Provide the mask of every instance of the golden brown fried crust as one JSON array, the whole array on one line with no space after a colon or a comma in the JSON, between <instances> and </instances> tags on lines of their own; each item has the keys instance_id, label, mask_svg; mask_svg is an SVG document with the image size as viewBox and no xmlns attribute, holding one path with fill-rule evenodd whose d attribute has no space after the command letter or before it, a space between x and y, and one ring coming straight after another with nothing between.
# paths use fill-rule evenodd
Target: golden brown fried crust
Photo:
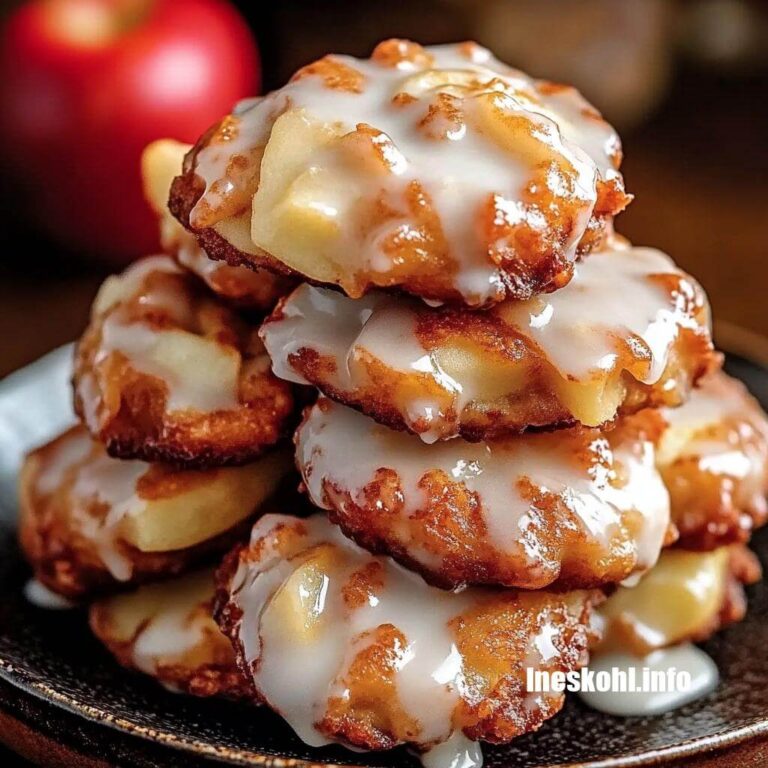
<instances>
[{"instance_id":1,"label":"golden brown fried crust","mask_svg":"<svg viewBox=\"0 0 768 768\"><path fill-rule=\"evenodd\" d=\"M546 597L536 593L518 593L481 605L473 615L462 617L456 627L459 650L467 661L469 669L478 671L483 679L481 685L482 697L474 701L464 700L460 717L464 733L469 737L494 743L505 743L522 734L536 730L563 707L565 699L563 694L537 697L536 706L527 708L526 669L529 663L524 651L528 638L546 615L547 622L560 628L554 643L556 652L548 662L539 665L538 670L569 672L588 664L589 649L596 639L596 633L589 627L593 609L602 598L594 593L582 604L581 612L575 615L560 605L548 605Z\"/></svg>"},{"instance_id":2,"label":"golden brown fried crust","mask_svg":"<svg viewBox=\"0 0 768 768\"><path fill-rule=\"evenodd\" d=\"M58 492L44 493L39 489L39 478L52 453L60 443L83 427L74 427L59 438L30 454L23 465L19 479L20 508L18 534L20 546L37 579L56 593L75 599L112 591L126 584L115 579L106 566L93 539L86 537L74 523L73 512L64 494ZM117 542L120 555L131 563L132 573L129 584L141 583L178 574L226 550L246 532L253 521L248 518L230 530L195 546L172 552L143 552L123 540ZM98 517L106 515L107 507L94 502L94 508L85 511Z\"/></svg>"},{"instance_id":3,"label":"golden brown fried crust","mask_svg":"<svg viewBox=\"0 0 768 768\"><path fill-rule=\"evenodd\" d=\"M750 549L742 545L730 546L722 600L719 609L709 622L703 624L686 636L674 637L674 645L686 642L704 642L722 629L743 619L747 609L747 603L744 586L757 582L763 576L759 560ZM637 632L632 621L623 621L619 618L612 621L609 634L612 646L617 646L638 656L644 656L657 649L659 645L649 645L647 639ZM610 587L604 591L611 593Z\"/></svg>"},{"instance_id":4,"label":"golden brown fried crust","mask_svg":"<svg viewBox=\"0 0 768 768\"><path fill-rule=\"evenodd\" d=\"M210 258L223 261L232 266L241 266L252 268L266 269L281 275L292 276L291 270L262 250L255 254L247 254L237 249L226 240L212 227L197 229L192 228L189 221L190 213L204 192L204 184L191 168L195 161L196 154L205 144L207 138L218 126L214 126L209 132L204 135L186 157L184 172L175 178L171 187L168 204L169 210L186 229L194 234Z\"/></svg>"},{"instance_id":5,"label":"golden brown fried crust","mask_svg":"<svg viewBox=\"0 0 768 768\"><path fill-rule=\"evenodd\" d=\"M435 586L451 589L469 584L512 586L527 589L542 589L554 584L559 589L588 589L624 580L637 568L637 554L632 543L639 537L643 519L638 509L626 509L619 524L605 531L606 540L589 532L566 496L548 491L522 476L516 481L519 494L529 505L524 532L512 532L502 548L496 547L488 526L482 496L440 469L427 470L418 480L419 498L417 507L408 507L403 476L391 465L379 467L371 477L361 478L361 487L340 487L329 477L322 478L322 499L314 500L326 509L329 518L348 536L367 551L390 556ZM643 443L656 441L664 427L664 420L656 411L646 410L620 422L611 433L577 426L561 434L573 451L574 478L587 480L598 465L606 469L605 460L594 454L593 443L607 439L612 446L639 452ZM296 455L301 474L323 471L309 460L304 467ZM307 408L296 437L297 441L313 409ZM619 473L624 469L620 460L611 463L611 471ZM322 410L331 403L321 398L313 408ZM673 526L669 527L667 544L677 537ZM508 479L511 495L514 471Z\"/></svg>"},{"instance_id":6,"label":"golden brown fried crust","mask_svg":"<svg viewBox=\"0 0 768 768\"><path fill-rule=\"evenodd\" d=\"M272 309L280 298L288 294L296 286L296 281L288 277L264 270L255 271L244 268L232 268L224 262L211 260L207 255L201 257L218 264L218 268L211 273L202 275L197 272L187 263L174 256L181 266L194 272L204 279L209 288L220 298L227 303L245 312L262 315Z\"/></svg>"},{"instance_id":7,"label":"golden brown fried crust","mask_svg":"<svg viewBox=\"0 0 768 768\"><path fill-rule=\"evenodd\" d=\"M224 557L215 573L215 593L212 605L212 614L221 631L230 641L234 651L237 667L241 672L245 683L248 696L253 702L261 703L263 699L253 682L253 678L241 644L237 641L236 632L243 613L231 598L231 583L242 558L246 558L250 556L257 557L257 551L250 555L249 546L241 542L235 545Z\"/></svg>"},{"instance_id":8,"label":"golden brown fried crust","mask_svg":"<svg viewBox=\"0 0 768 768\"><path fill-rule=\"evenodd\" d=\"M680 534L680 546L689 550L709 551L720 546L736 543L746 543L755 529L765 524L768 517L768 507L763 493L741 501L733 491L738 482L699 470L698 460L684 460L662 470L672 501L673 517Z\"/></svg>"},{"instance_id":9,"label":"golden brown fried crust","mask_svg":"<svg viewBox=\"0 0 768 768\"><path fill-rule=\"evenodd\" d=\"M290 430L294 404L292 387L271 374L265 358L262 368L247 367L252 358L247 347L256 331L219 303L215 302L196 278L185 275L158 275L158 279L169 279L176 290L185 290L196 310L210 322L219 323L215 338L238 349L244 360L238 379L238 407L210 412L189 410L174 412L167 411L168 386L163 380L134 368L129 358L119 351L104 352L102 338L104 323L114 311L135 311L130 305L113 308L103 315L95 315L76 346L74 378L74 405L76 413L90 428L93 435L105 445L109 454L117 458L169 462L191 468L243 465L253 460L279 441ZM136 310L137 319L159 329L167 327L165 319L157 320L139 306ZM95 407L98 411L97 424L87 416Z\"/></svg>"},{"instance_id":10,"label":"golden brown fried crust","mask_svg":"<svg viewBox=\"0 0 768 768\"><path fill-rule=\"evenodd\" d=\"M506 359L511 362L523 359L529 360L530 373L524 386L518 391L487 404L471 402L465 406L458 420L458 435L467 441L478 442L526 431L548 431L576 425L577 421L552 390L550 365L537 349L489 312L456 311L449 308L421 312L415 333L425 350L433 351L447 341L460 339L483 351L490 361ZM415 392L438 403L445 402L445 393L425 374L396 372L370 357L364 361L370 386L341 389L333 383L337 362L331 357L323 356L313 348L305 347L288 357L288 362L295 371L329 398L364 413L384 425L400 431L412 431L399 404L403 392ZM669 353L667 364L659 380L653 384L642 383L626 370L621 377L623 396L615 418L636 413L642 409L678 406L685 402L698 380L721 365L722 355L715 351L707 333L682 328ZM280 301L265 323L280 322L287 297ZM612 426L610 421L601 428Z\"/></svg>"},{"instance_id":11,"label":"golden brown fried crust","mask_svg":"<svg viewBox=\"0 0 768 768\"><path fill-rule=\"evenodd\" d=\"M526 668L536 656L530 641L546 626L552 627L555 651L537 664L537 669L568 672L587 664L588 650L597 638L591 622L592 609L603 599L600 591L567 594L509 591L478 592L478 602L449 622L466 669L466 688L453 715L453 725L471 738L502 743L534 730L563 707L563 694L548 694L533 701L526 689ZM419 728L398 702L394 671L402 654L403 635L398 628L386 623L372 630L344 673L341 684L346 693L344 697L329 697L324 714L315 725L327 737L365 750L382 750L414 741ZM259 561L263 540L233 549L217 572L217 593L214 615L223 632L232 640L241 669L250 678L250 670L239 639L240 610L231 599L231 581L240 564ZM376 593L379 577L374 569L355 572L350 579L369 580L367 585L350 585L352 606L357 591ZM295 555L296 526L271 532L281 540L279 547L287 559Z\"/></svg>"},{"instance_id":12,"label":"golden brown fried crust","mask_svg":"<svg viewBox=\"0 0 768 768\"><path fill-rule=\"evenodd\" d=\"M756 583L762 576L762 569L759 561L755 554L745 546L732 546L729 555L729 573L723 603L721 607L716 626L711 627L709 632L704 632L691 638L695 642L701 642L719 630L742 620L746 614L747 602L743 586Z\"/></svg>"},{"instance_id":13,"label":"golden brown fried crust","mask_svg":"<svg viewBox=\"0 0 768 768\"><path fill-rule=\"evenodd\" d=\"M327 498L335 505L328 512L329 517L347 536L372 553L390 556L412 571L420 573L427 582L449 590L467 584L512 585L530 589L540 589L554 584L559 589L593 588L622 579L634 568L633 556L618 551L612 561L590 551L600 549L586 540L571 510L557 497L543 495L531 509L542 509L542 519L537 526L543 562L535 569L518 559L493 547L488 541L481 510L475 496L441 472L435 472L420 484L427 498L423 510L410 518L413 536L423 548L439 554L440 566L429 567L412 556L409 545L398 536L389 521L403 515L399 510L401 499L399 478L392 470L384 470L363 490L364 504L355 503L350 493L326 485ZM559 520L560 525L547 528L544 521Z\"/></svg>"},{"instance_id":14,"label":"golden brown fried crust","mask_svg":"<svg viewBox=\"0 0 768 768\"><path fill-rule=\"evenodd\" d=\"M212 632L207 638L208 654L213 659L202 664L176 662L158 665L152 676L165 686L173 690L201 697L217 696L235 699L251 699L253 689L237 668L230 645L224 637ZM105 646L121 666L136 671L147 672L138 668L134 656L134 648L138 637L145 628L145 624L139 625L131 639L121 639L113 626L110 612L106 606L97 602L89 608L89 623L92 631Z\"/></svg>"},{"instance_id":15,"label":"golden brown fried crust","mask_svg":"<svg viewBox=\"0 0 768 768\"><path fill-rule=\"evenodd\" d=\"M569 282L573 271L573 263L563 255L563 247L575 223L562 213L560 226L548 234L549 242L538 242L543 237L537 229L515 235L524 252L532 248L539 256L532 260L522 260L516 248L509 247L493 257L503 268L499 276L505 293L509 298L526 299L538 294L556 290ZM253 246L254 253L244 253L231 244L212 227L195 228L190 225L190 213L205 191L204 182L195 172L197 155L216 135L229 118L225 118L203 135L185 158L183 173L175 178L171 187L168 205L170 211L187 230L193 233L211 258L224 261L230 265L267 269L279 274L296 275L294 271L265 251ZM362 282L354 296L359 296L374 288L388 289L458 305L464 304L464 297L455 289L452 269L446 264L424 262L424 253L403 243L392 243L393 248L406 248L405 258L397 259L403 264L402 275L395 268L387 282ZM621 177L608 181L599 181L597 203L577 250L579 256L585 255L601 246L613 232L613 216L621 212L633 198L624 191ZM409 209L419 227L428 231L427 240L443 237L439 223L425 219L424 210L431 209L417 184L409 193ZM532 183L531 189L540 191L525 203L534 208L552 208L552 193L546 189L547 185ZM491 198L483 218L485 228L492 230L498 220ZM488 238L501 240L503 234L489 231ZM320 284L301 275L302 281Z\"/></svg>"},{"instance_id":16,"label":"golden brown fried crust","mask_svg":"<svg viewBox=\"0 0 768 768\"><path fill-rule=\"evenodd\" d=\"M755 529L765 524L768 519L768 419L759 404L748 392L742 383L719 371L702 383L701 393L702 397L717 397L723 401L723 416L718 422L704 425L691 435L692 446L684 446L683 454L659 468L669 490L673 518L680 532L679 546L692 550L707 551L731 543L746 543ZM728 456L734 456L742 466L733 471ZM703 444L702 454L697 456L696 445Z\"/></svg>"}]
</instances>

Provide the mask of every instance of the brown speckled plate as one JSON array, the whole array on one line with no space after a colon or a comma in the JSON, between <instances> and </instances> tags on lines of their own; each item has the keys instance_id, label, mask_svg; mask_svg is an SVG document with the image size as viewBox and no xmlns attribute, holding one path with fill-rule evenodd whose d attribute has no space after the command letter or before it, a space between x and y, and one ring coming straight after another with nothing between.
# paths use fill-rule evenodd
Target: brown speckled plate
<instances>
[{"instance_id":1,"label":"brown speckled plate","mask_svg":"<svg viewBox=\"0 0 768 768\"><path fill-rule=\"evenodd\" d=\"M82 611L48 612L27 605L20 593L28 574L16 551L11 521L0 523L0 738L41 762L60 765L197 766L222 761L238 765L277 766L314 765L416 766L416 761L402 750L372 755L355 754L339 748L311 749L302 744L279 718L268 711L221 701L198 700L171 694L145 679L120 669L90 635ZM721 671L721 684L710 696L660 717L621 719L599 714L572 698L561 714L537 732L502 747L485 747L487 768L528 768L548 766L610 767L648 765L701 753L768 735L768 591L763 583L749 589L750 609L746 620L705 644ZM768 370L734 354L727 359L730 372L743 379L768 407ZM755 537L754 546L766 567L768 559L768 534L767 530ZM0 420L5 390L0 384ZM34 375L47 375L41 368Z\"/></svg>"}]
</instances>

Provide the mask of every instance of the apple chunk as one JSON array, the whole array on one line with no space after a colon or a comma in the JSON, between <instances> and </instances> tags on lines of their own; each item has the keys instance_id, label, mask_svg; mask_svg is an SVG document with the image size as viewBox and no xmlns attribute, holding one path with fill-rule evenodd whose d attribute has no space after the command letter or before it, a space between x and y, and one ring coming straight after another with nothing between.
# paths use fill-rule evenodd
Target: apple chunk
<instances>
[{"instance_id":1,"label":"apple chunk","mask_svg":"<svg viewBox=\"0 0 768 768\"><path fill-rule=\"evenodd\" d=\"M227 468L197 472L178 473L177 477L184 480L188 487L179 492L177 483L168 483L168 493L142 498L142 489L140 485L139 496L145 503L133 513L124 518L120 527L120 537L143 552L169 552L194 546L228 530L254 513L272 494L293 465L289 451L278 451L243 467ZM193 482L196 475L202 476L201 482Z\"/></svg>"},{"instance_id":2,"label":"apple chunk","mask_svg":"<svg viewBox=\"0 0 768 768\"><path fill-rule=\"evenodd\" d=\"M722 604L726 586L729 558L729 547L723 547L710 552L695 552L683 550L669 550L663 553L656 566L649 571L635 587L620 587L600 609L600 613L606 620L608 629L604 643L608 645L622 642L623 630L629 628L646 647L646 651L672 645L696 634L714 623ZM614 637L612 627L619 627Z\"/></svg>"}]
</instances>

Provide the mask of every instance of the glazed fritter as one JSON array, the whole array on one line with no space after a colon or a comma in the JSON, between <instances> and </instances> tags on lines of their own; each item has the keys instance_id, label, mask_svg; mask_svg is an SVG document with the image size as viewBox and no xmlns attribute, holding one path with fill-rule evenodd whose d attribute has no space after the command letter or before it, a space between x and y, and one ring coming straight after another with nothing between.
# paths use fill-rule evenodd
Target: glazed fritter
<instances>
[{"instance_id":1,"label":"glazed fritter","mask_svg":"<svg viewBox=\"0 0 768 768\"><path fill-rule=\"evenodd\" d=\"M233 641L241 670L252 681L254 692L283 717L307 744L318 746L336 741L362 749L388 749L402 743L423 751L448 742L453 749L474 749L469 740L504 742L536 729L562 707L563 694L529 694L525 688L526 669L571 671L585 665L595 634L591 626L592 608L601 594L584 591L564 593L469 589L459 594L436 589L389 559L370 555L345 538L323 515L302 520L286 515L267 515L255 524L249 545L231 553L219 571L216 617L221 628Z\"/></svg>"},{"instance_id":2,"label":"glazed fritter","mask_svg":"<svg viewBox=\"0 0 768 768\"><path fill-rule=\"evenodd\" d=\"M670 493L673 519L680 532L680 545L690 549L708 549L734 542L746 542L754 528L764 524L768 515L766 496L768 492L768 417L742 383L719 371L704 378L687 403L680 408L664 410L669 425L660 444L658 464Z\"/></svg>"},{"instance_id":3,"label":"glazed fritter","mask_svg":"<svg viewBox=\"0 0 768 768\"><path fill-rule=\"evenodd\" d=\"M169 190L174 177L181 172L184 156L193 147L170 139L162 139L148 145L142 155L142 174L146 198L158 217L163 249L181 265L202 279L215 294L240 308L258 311L270 311L280 297L286 295L295 283L288 277L255 267L231 266L225 262L211 259L192 234L186 231L171 214L168 208Z\"/></svg>"},{"instance_id":4,"label":"glazed fritter","mask_svg":"<svg viewBox=\"0 0 768 768\"><path fill-rule=\"evenodd\" d=\"M292 467L288 451L276 451L242 467L204 470L181 470L171 465L116 460L108 456L103 448L79 425L27 456L20 475L20 506L19 535L21 546L39 581L55 592L75 598L132 583L172 575L185 570L203 558L228 549Z\"/></svg>"},{"instance_id":5,"label":"glazed fritter","mask_svg":"<svg viewBox=\"0 0 768 768\"><path fill-rule=\"evenodd\" d=\"M102 599L91 605L89 615L92 631L123 666L149 675L170 690L201 696L223 696L234 698L250 697L250 686L237 668L231 643L220 631L211 614L215 588L212 570L204 570L158 583L139 587L136 591Z\"/></svg>"},{"instance_id":6,"label":"glazed fritter","mask_svg":"<svg viewBox=\"0 0 768 768\"><path fill-rule=\"evenodd\" d=\"M609 432L579 427L550 433L531 433L483 443L469 443L459 438L428 446L412 435L391 430L344 406L323 398L307 412L296 436L296 460L312 503L329 511L330 518L360 545L375 552L388 554L439 586L454 587L469 583L539 589L556 582L561 587L582 588L617 582L653 566L663 545L675 537L670 525L669 498L655 466L653 441L664 426L659 416L650 410Z\"/></svg>"},{"instance_id":7,"label":"glazed fritter","mask_svg":"<svg viewBox=\"0 0 768 768\"><path fill-rule=\"evenodd\" d=\"M142 259L120 275L106 279L93 305L90 323L77 346L74 377L76 410L95 438L103 442L112 456L157 461L169 461L191 467L246 464L275 444L285 433L294 408L291 387L271 374L269 359L255 329L220 302L193 276L182 271L169 257L160 256Z\"/></svg>"},{"instance_id":8,"label":"glazed fritter","mask_svg":"<svg viewBox=\"0 0 768 768\"><path fill-rule=\"evenodd\" d=\"M731 545L708 552L694 552L675 548L664 552L656 566L643 576L639 583L631 587L619 587L599 609L599 621L605 634L598 650L616 650L644 656L655 650L689 641L701 642L722 628L743 618L747 607L743 585L756 582L761 576L760 564L754 554L743 545Z\"/></svg>"},{"instance_id":9,"label":"glazed fritter","mask_svg":"<svg viewBox=\"0 0 768 768\"><path fill-rule=\"evenodd\" d=\"M355 301L331 290L303 285L281 302L260 331L278 376L287 380L315 385L328 396L359 409L382 423L419 434L427 443L460 435L469 440L487 439L533 427L543 428L575 423L596 426L648 406L676 406L685 400L693 383L718 361L710 339L708 302L700 286L658 251L615 243L612 249L595 253L577 266L573 281L559 291L523 302L507 301L485 312L453 308L431 308L418 301L376 293Z\"/></svg>"},{"instance_id":10,"label":"glazed fritter","mask_svg":"<svg viewBox=\"0 0 768 768\"><path fill-rule=\"evenodd\" d=\"M622 154L617 134L575 89L534 79L495 60L490 52L473 43L424 48L410 41L390 40L380 44L367 60L331 54L300 69L286 86L262 98L246 100L200 139L173 185L169 206L178 219L200 238L209 255L237 264L283 270L319 283L339 285L349 296L358 297L372 287L397 288L428 299L483 306L511 297L525 298L568 282L576 256L597 248L611 228L611 221L629 202L619 169Z\"/></svg>"}]
</instances>

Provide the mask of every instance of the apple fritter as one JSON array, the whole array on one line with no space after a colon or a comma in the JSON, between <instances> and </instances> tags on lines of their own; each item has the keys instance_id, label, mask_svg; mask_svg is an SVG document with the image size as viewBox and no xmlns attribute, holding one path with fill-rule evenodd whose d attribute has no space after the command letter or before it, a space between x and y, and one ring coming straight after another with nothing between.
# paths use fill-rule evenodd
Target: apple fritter
<instances>
[{"instance_id":1,"label":"apple fritter","mask_svg":"<svg viewBox=\"0 0 768 768\"><path fill-rule=\"evenodd\" d=\"M168 210L169 190L174 177L181 172L184 156L193 147L170 139L160 139L147 146L142 155L142 174L145 196L158 217L163 249L180 264L203 280L214 293L238 307L260 311L268 311L273 308L278 299L289 292L294 283L290 278L256 267L231 266L222 261L211 259L193 235L185 230Z\"/></svg>"},{"instance_id":2,"label":"apple fritter","mask_svg":"<svg viewBox=\"0 0 768 768\"><path fill-rule=\"evenodd\" d=\"M121 585L180 573L204 557L227 550L291 469L290 452L277 450L246 466L203 470L182 470L172 465L114 459L79 425L27 456L20 475L20 509L19 532L21 546L38 579L49 588L70 598L116 588Z\"/></svg>"},{"instance_id":3,"label":"apple fritter","mask_svg":"<svg viewBox=\"0 0 768 768\"><path fill-rule=\"evenodd\" d=\"M119 275L106 279L93 304L90 323L76 348L74 381L76 410L94 437L102 441L113 456L151 461L170 461L192 467L245 464L275 444L286 432L294 408L291 387L270 372L270 362L255 328L213 297L195 277L185 272L166 256L144 258Z\"/></svg>"},{"instance_id":4,"label":"apple fritter","mask_svg":"<svg viewBox=\"0 0 768 768\"><path fill-rule=\"evenodd\" d=\"M539 589L557 582L558 587L585 588L621 581L653 566L663 545L675 537L670 525L669 497L654 463L654 444L664 424L658 414L649 410L609 432L579 427L548 433L530 433L489 442L469 443L459 438L428 446L412 435L391 430L358 413L322 397L308 412L296 435L296 460L312 503L329 511L330 518L363 548L390 555L438 586L453 588L468 583Z\"/></svg>"},{"instance_id":5,"label":"apple fritter","mask_svg":"<svg viewBox=\"0 0 768 768\"><path fill-rule=\"evenodd\" d=\"M563 694L529 694L525 686L527 668L568 671L584 666L595 632L591 624L592 606L602 598L598 591L555 592L469 589L459 593L438 590L388 558L372 556L344 537L323 515L301 520L287 515L267 515L255 524L249 545L231 553L219 570L216 619L235 645L239 665L265 703L279 713L306 743L317 746L337 741L361 749L388 749L402 743L421 751L445 744L452 752L474 748L470 740L505 742L535 729L562 708Z\"/></svg>"},{"instance_id":6,"label":"apple fritter","mask_svg":"<svg viewBox=\"0 0 768 768\"><path fill-rule=\"evenodd\" d=\"M262 327L261 334L278 376L287 380L315 385L330 397L361 410L382 423L419 434L427 442L459 435L470 440L488 439L532 427L542 428L574 423L596 426L648 406L676 406L685 400L694 381L718 361L710 339L708 302L700 286L659 251L616 244L577 265L573 281L559 291L525 301L507 301L483 313L459 308L431 308L418 301L376 292L356 301L331 290L303 285L281 302Z\"/></svg>"},{"instance_id":7,"label":"apple fritter","mask_svg":"<svg viewBox=\"0 0 768 768\"><path fill-rule=\"evenodd\" d=\"M245 101L200 139L173 185L169 206L178 219L198 236L211 256L246 265L282 270L319 283L337 285L356 299L372 287L396 288L433 300L485 306L509 297L525 298L567 283L576 257L597 247L611 229L612 218L629 203L620 172L621 150L618 134L574 88L534 79L500 62L474 42L425 48L411 42L391 39L378 45L369 60L331 54L300 69L285 86L264 97Z\"/></svg>"},{"instance_id":8,"label":"apple fritter","mask_svg":"<svg viewBox=\"0 0 768 768\"><path fill-rule=\"evenodd\" d=\"M656 565L635 586L618 588L599 609L599 622L603 627L603 638L598 650L617 650L644 657L655 650L689 641L701 642L722 628L743 618L747 607L743 585L756 582L761 576L760 564L754 554L743 545L729 545L707 552L697 552L674 548L664 552Z\"/></svg>"},{"instance_id":9,"label":"apple fritter","mask_svg":"<svg viewBox=\"0 0 768 768\"><path fill-rule=\"evenodd\" d=\"M768 515L766 496L768 492L768 417L742 383L719 371L704 378L683 407L663 411L670 426L664 434L658 451L658 464L670 493L673 519L680 532L680 544L686 548L707 550L733 542L746 542L754 529L764 524Z\"/></svg>"},{"instance_id":10,"label":"apple fritter","mask_svg":"<svg viewBox=\"0 0 768 768\"><path fill-rule=\"evenodd\" d=\"M101 599L90 605L89 616L91 628L98 638L124 667L149 675L170 690L199 696L250 697L250 685L237 668L231 643L220 631L212 616L212 606L215 590L213 569L195 572L158 583L142 586L134 591Z\"/></svg>"}]
</instances>

